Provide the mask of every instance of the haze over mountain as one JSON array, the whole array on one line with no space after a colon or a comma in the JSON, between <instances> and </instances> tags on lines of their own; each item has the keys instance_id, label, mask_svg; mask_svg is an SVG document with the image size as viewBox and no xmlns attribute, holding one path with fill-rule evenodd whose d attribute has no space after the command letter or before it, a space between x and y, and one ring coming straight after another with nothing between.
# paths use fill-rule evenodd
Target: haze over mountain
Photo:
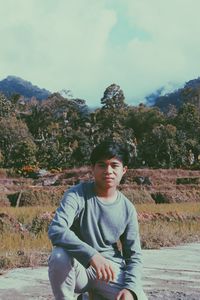
<instances>
[{"instance_id":1,"label":"haze over mountain","mask_svg":"<svg viewBox=\"0 0 200 300\"><path fill-rule=\"evenodd\" d=\"M38 86L34 85L30 82L23 79L19 77L13 76L9 76L1 81L0 82L0 92L2 92L5 96L9 97L13 95L14 94L18 94L23 96L28 99L34 97L38 99L39 100L45 99L51 94L50 91L47 90L43 88L39 88Z\"/></svg>"},{"instance_id":2,"label":"haze over mountain","mask_svg":"<svg viewBox=\"0 0 200 300\"><path fill-rule=\"evenodd\" d=\"M177 109L184 103L188 101L200 107L200 77L196 78L198 79L193 79L187 82L186 82L184 86L177 89L173 83L166 87L161 87L155 91L145 97L145 104L148 106L154 106L158 107L162 112L167 112L170 105L174 105ZM52 93L44 88L40 88L32 83L21 78L16 76L9 76L1 81L0 82L0 92L1 92L8 97L12 96L14 94L18 94L22 96L27 100L32 99L30 98L34 97L39 100L47 99ZM98 107L89 107L93 110ZM87 98L84 103L87 105ZM68 97L67 93L65 96L63 97Z\"/></svg>"},{"instance_id":3,"label":"haze over mountain","mask_svg":"<svg viewBox=\"0 0 200 300\"><path fill-rule=\"evenodd\" d=\"M199 108L200 104L200 77L196 78L198 79L189 80L191 81L186 82L184 86L169 93L164 93L165 88L163 87L162 87L156 91L146 97L146 104L149 106L157 106L161 111L165 112L169 109L169 105L174 105L177 109L184 103L189 102L194 104L198 106Z\"/></svg>"}]
</instances>

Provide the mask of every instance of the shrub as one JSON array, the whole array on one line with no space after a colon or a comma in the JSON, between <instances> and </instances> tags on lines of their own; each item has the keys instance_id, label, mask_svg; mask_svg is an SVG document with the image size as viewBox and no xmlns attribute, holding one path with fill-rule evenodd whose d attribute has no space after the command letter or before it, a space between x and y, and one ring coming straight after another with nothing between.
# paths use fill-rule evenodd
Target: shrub
<instances>
[{"instance_id":1,"label":"shrub","mask_svg":"<svg viewBox=\"0 0 200 300\"><path fill-rule=\"evenodd\" d=\"M9 199L8 198L6 194L0 194L0 206L3 207L9 207L10 205Z\"/></svg>"},{"instance_id":2,"label":"shrub","mask_svg":"<svg viewBox=\"0 0 200 300\"><path fill-rule=\"evenodd\" d=\"M152 198L150 193L145 189L136 190L133 188L127 187L125 186L121 188L121 190L126 197L133 203L135 204L148 203L152 203L154 202Z\"/></svg>"},{"instance_id":3,"label":"shrub","mask_svg":"<svg viewBox=\"0 0 200 300\"><path fill-rule=\"evenodd\" d=\"M49 189L42 188L36 189L31 189L25 190L21 192L21 196L19 206L47 206L51 205L54 206L58 206L60 202L62 196L64 192L64 187L60 188L54 189L47 188ZM11 203L11 206L16 206L17 199L20 193L16 193L8 196Z\"/></svg>"},{"instance_id":4,"label":"shrub","mask_svg":"<svg viewBox=\"0 0 200 300\"><path fill-rule=\"evenodd\" d=\"M27 165L25 166L18 170L18 171L22 176L35 179L36 178L38 178L38 168L33 166Z\"/></svg>"},{"instance_id":5,"label":"shrub","mask_svg":"<svg viewBox=\"0 0 200 300\"><path fill-rule=\"evenodd\" d=\"M184 178L177 178L176 180L176 184L199 184L200 182L200 178L198 177L184 177L186 178L182 177Z\"/></svg>"},{"instance_id":6,"label":"shrub","mask_svg":"<svg viewBox=\"0 0 200 300\"><path fill-rule=\"evenodd\" d=\"M12 267L13 266L12 263L11 259L7 257L3 256L0 256L0 269L7 269Z\"/></svg>"},{"instance_id":7,"label":"shrub","mask_svg":"<svg viewBox=\"0 0 200 300\"><path fill-rule=\"evenodd\" d=\"M6 169L0 168L0 178L4 178L8 176L7 175Z\"/></svg>"},{"instance_id":8,"label":"shrub","mask_svg":"<svg viewBox=\"0 0 200 300\"><path fill-rule=\"evenodd\" d=\"M35 217L32 222L31 231L35 234L39 234L41 232L47 232L48 228L49 225L53 217L53 213L47 212L44 213L40 215Z\"/></svg>"},{"instance_id":9,"label":"shrub","mask_svg":"<svg viewBox=\"0 0 200 300\"><path fill-rule=\"evenodd\" d=\"M175 221L155 220L155 221L144 223L140 223L141 241L142 248L153 249L163 247L173 246L179 244L187 242L194 242L199 240L200 236L199 232L200 228L200 222L191 220L183 222L184 221Z\"/></svg>"},{"instance_id":10,"label":"shrub","mask_svg":"<svg viewBox=\"0 0 200 300\"><path fill-rule=\"evenodd\" d=\"M151 195L154 200L156 204L165 203L169 203L171 202L169 198L166 193L162 193L158 192L159 193L152 193Z\"/></svg>"}]
</instances>

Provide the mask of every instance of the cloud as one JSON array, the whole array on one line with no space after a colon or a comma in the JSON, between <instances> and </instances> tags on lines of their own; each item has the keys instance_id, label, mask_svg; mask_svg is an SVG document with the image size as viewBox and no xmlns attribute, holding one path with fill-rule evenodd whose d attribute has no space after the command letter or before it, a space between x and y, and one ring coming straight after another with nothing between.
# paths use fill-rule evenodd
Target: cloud
<instances>
[{"instance_id":1,"label":"cloud","mask_svg":"<svg viewBox=\"0 0 200 300\"><path fill-rule=\"evenodd\" d=\"M199 75L200 65L199 58L200 40L197 38L200 25L200 20L198 16L200 8L200 2L196 0L191 1L185 0L170 0L166 2L158 0L148 1L149 0L135 1L125 0L127 7L128 17L132 22L133 28L136 27L146 33L147 39L140 39L139 36L131 40L126 50L127 52L126 57L130 59L129 65L133 70L135 76L140 78L135 78L135 82L140 85L143 77L143 92L160 86L171 81L179 82L194 78Z\"/></svg>"},{"instance_id":2,"label":"cloud","mask_svg":"<svg viewBox=\"0 0 200 300\"><path fill-rule=\"evenodd\" d=\"M81 1L70 1L62 0L58 1L20 0L16 2L15 0L8 0L2 7L0 15L1 23L1 36L3 36L3 41L0 51L1 72L5 76L11 74L22 76L43 86L52 90L56 90L60 88L70 88L76 96L80 97L86 94L96 86L99 80L99 67L103 66L104 59L106 51L106 45L110 30L114 25L116 21L115 13L105 8L96 1L89 0Z\"/></svg>"},{"instance_id":3,"label":"cloud","mask_svg":"<svg viewBox=\"0 0 200 300\"><path fill-rule=\"evenodd\" d=\"M1 7L0 14L0 27L1 45L0 50L1 80L8 75L17 75L51 91L57 91L63 89L71 89L74 96L86 99L88 105L98 105L106 87L113 83L119 84L123 90L129 103L136 104L143 100L145 96L169 82L180 84L188 80L198 77L200 68L199 52L200 46L199 34L200 22L199 14L200 8L200 0L170 0L166 1L154 0L122 0L104 0L100 1L86 0L45 0L9 0L5 1L0 0Z\"/></svg>"}]
</instances>

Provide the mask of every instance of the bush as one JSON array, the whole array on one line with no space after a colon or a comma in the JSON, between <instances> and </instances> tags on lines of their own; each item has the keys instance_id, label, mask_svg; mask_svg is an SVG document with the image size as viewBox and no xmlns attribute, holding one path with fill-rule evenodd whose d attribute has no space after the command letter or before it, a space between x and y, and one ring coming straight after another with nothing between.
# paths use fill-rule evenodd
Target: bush
<instances>
[{"instance_id":1,"label":"bush","mask_svg":"<svg viewBox=\"0 0 200 300\"><path fill-rule=\"evenodd\" d=\"M46 232L48 231L48 227L53 217L53 213L46 212L38 216L37 216L33 219L32 223L31 230L34 234L39 234L41 232Z\"/></svg>"},{"instance_id":2,"label":"bush","mask_svg":"<svg viewBox=\"0 0 200 300\"><path fill-rule=\"evenodd\" d=\"M133 189L135 188L125 187L125 186L121 188L122 193L134 204L148 203L152 203L154 202L152 198L150 193L146 190L145 189L137 190Z\"/></svg>"},{"instance_id":3,"label":"bush","mask_svg":"<svg viewBox=\"0 0 200 300\"><path fill-rule=\"evenodd\" d=\"M0 206L3 207L9 207L10 205L9 199L8 198L6 194L0 194Z\"/></svg>"},{"instance_id":4,"label":"bush","mask_svg":"<svg viewBox=\"0 0 200 300\"><path fill-rule=\"evenodd\" d=\"M169 203L171 202L169 198L166 193L162 193L158 192L158 193L151 194L151 195L154 200L156 204L165 203Z\"/></svg>"},{"instance_id":5,"label":"bush","mask_svg":"<svg viewBox=\"0 0 200 300\"><path fill-rule=\"evenodd\" d=\"M60 202L62 196L64 192L64 187L60 188L54 189L47 188L49 189L42 188L25 190L21 192L21 196L19 204L19 206L47 206L51 205L54 206L58 206ZM16 193L8 196L11 203L11 206L16 206L17 198L18 200L19 193Z\"/></svg>"},{"instance_id":6,"label":"bush","mask_svg":"<svg viewBox=\"0 0 200 300\"><path fill-rule=\"evenodd\" d=\"M198 177L187 177L183 178L177 178L176 180L176 184L199 184L200 182L200 178Z\"/></svg>"},{"instance_id":7,"label":"bush","mask_svg":"<svg viewBox=\"0 0 200 300\"><path fill-rule=\"evenodd\" d=\"M12 263L11 259L7 257L3 256L0 256L0 269L8 269L12 267L13 266Z\"/></svg>"},{"instance_id":8,"label":"bush","mask_svg":"<svg viewBox=\"0 0 200 300\"><path fill-rule=\"evenodd\" d=\"M4 178L7 177L7 173L6 169L0 168L0 178Z\"/></svg>"}]
</instances>

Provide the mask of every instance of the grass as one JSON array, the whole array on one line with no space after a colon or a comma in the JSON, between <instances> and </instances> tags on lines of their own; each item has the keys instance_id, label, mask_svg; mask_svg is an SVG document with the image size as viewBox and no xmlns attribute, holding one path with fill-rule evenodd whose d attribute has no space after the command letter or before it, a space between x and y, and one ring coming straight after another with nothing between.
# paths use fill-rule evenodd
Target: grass
<instances>
[{"instance_id":1,"label":"grass","mask_svg":"<svg viewBox=\"0 0 200 300\"><path fill-rule=\"evenodd\" d=\"M48 256L50 252L51 248L51 244L47 236L46 231L38 236L29 236L25 237L18 233L11 233L10 235L4 234L1 237L4 242L1 244L0 251L0 269L14 268L19 267L27 267L46 264Z\"/></svg>"},{"instance_id":2,"label":"grass","mask_svg":"<svg viewBox=\"0 0 200 300\"><path fill-rule=\"evenodd\" d=\"M141 242L142 248L149 249L157 249L161 247L165 247L174 246L179 244L191 242L200 241L200 222L192 221L182 222L178 221L176 222L160 221L161 220L148 223L140 224Z\"/></svg>"},{"instance_id":3,"label":"grass","mask_svg":"<svg viewBox=\"0 0 200 300\"><path fill-rule=\"evenodd\" d=\"M56 207L48 206L31 206L27 207L0 207L0 213L6 213L15 218L20 222L24 224L26 224L31 223L34 218L39 215L46 212L51 212L55 211Z\"/></svg>"},{"instance_id":4,"label":"grass","mask_svg":"<svg viewBox=\"0 0 200 300\"><path fill-rule=\"evenodd\" d=\"M11 219L11 223L7 218L5 221L6 225L0 233L0 240L4 242L0 242L0 269L4 269L25 266L32 266L45 264L47 263L47 259L51 249L51 244L48 238L47 233L47 226L50 220L45 220L41 217L47 212L53 212L55 209L51 207L41 207L20 207L16 208L12 207L6 207L0 208L0 214L2 213L7 214ZM23 225L24 231L17 231L10 226L18 223L19 222Z\"/></svg>"},{"instance_id":5,"label":"grass","mask_svg":"<svg viewBox=\"0 0 200 300\"><path fill-rule=\"evenodd\" d=\"M47 232L48 225L56 208L51 206L44 207L39 206L35 207L20 207L16 208L12 207L0 207L0 240L4 242L0 242L0 269L47 264L47 259L51 249L51 244L48 239ZM142 247L147 249L154 248L158 248L164 246L171 246L183 243L195 241L200 241L200 203L194 203L189 203L155 204L137 204L136 207L138 214L144 213L147 214L160 214L163 218L156 218L146 222L140 221L140 231ZM186 215L190 218L178 219L172 219L164 217L171 213L176 213L180 215ZM6 219L6 226L1 226L1 219L1 214L3 213L10 217ZM25 230L19 231L12 227L13 224L19 224L16 222L20 222Z\"/></svg>"},{"instance_id":6,"label":"grass","mask_svg":"<svg viewBox=\"0 0 200 300\"><path fill-rule=\"evenodd\" d=\"M165 213L170 212L185 213L195 215L199 215L200 217L200 203L192 202L185 202L187 203L183 203L159 204L136 204L135 206L138 212L155 213Z\"/></svg>"},{"instance_id":7,"label":"grass","mask_svg":"<svg viewBox=\"0 0 200 300\"><path fill-rule=\"evenodd\" d=\"M157 214L161 214L162 218L153 220L149 222L140 222L140 229L141 241L142 247L148 249L172 246L183 243L198 241L200 241L200 203L192 203L183 203L161 204L137 204L136 207L138 213ZM170 216L170 214L174 215L176 214L179 216L186 216L189 218L181 219L166 218L163 216Z\"/></svg>"}]
</instances>

